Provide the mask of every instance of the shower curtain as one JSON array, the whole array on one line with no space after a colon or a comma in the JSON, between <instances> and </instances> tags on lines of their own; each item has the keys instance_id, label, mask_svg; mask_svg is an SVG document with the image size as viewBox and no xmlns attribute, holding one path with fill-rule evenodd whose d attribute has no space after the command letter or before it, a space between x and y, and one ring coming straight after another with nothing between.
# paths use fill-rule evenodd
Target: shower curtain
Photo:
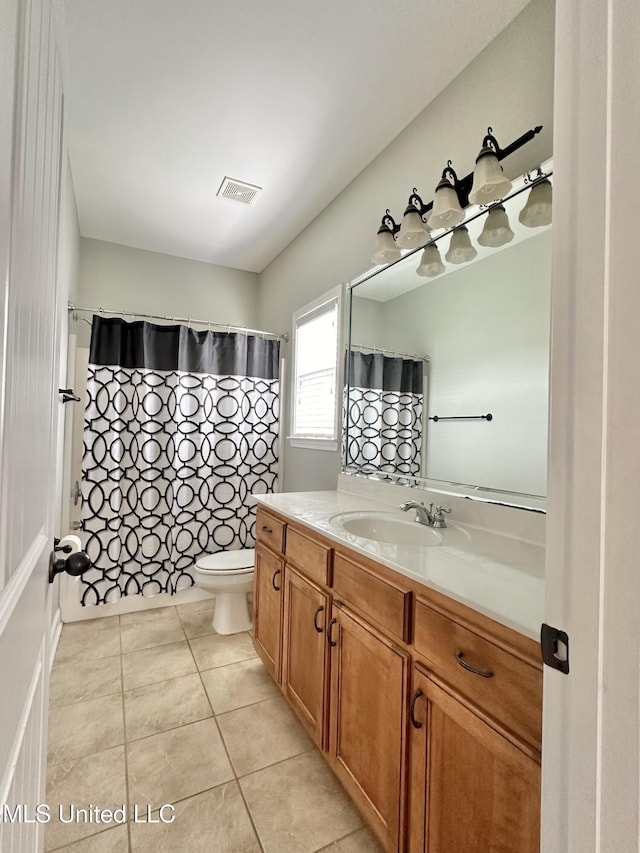
<instances>
[{"instance_id":1,"label":"shower curtain","mask_svg":"<svg viewBox=\"0 0 640 853\"><path fill-rule=\"evenodd\" d=\"M344 425L347 468L363 473L392 473L419 477L421 473L423 407L423 361L372 353L367 354L350 349L348 369L349 384L346 390L347 398L345 409Z\"/></svg>"},{"instance_id":2,"label":"shower curtain","mask_svg":"<svg viewBox=\"0 0 640 853\"><path fill-rule=\"evenodd\" d=\"M173 593L193 584L192 566L202 554L253 547L255 517L247 500L253 492L277 492L279 412L279 341L245 334L198 331L179 325L170 326L93 316L84 429L82 484L82 512L85 546L94 566L81 579L82 605L108 603L127 595Z\"/></svg>"}]
</instances>

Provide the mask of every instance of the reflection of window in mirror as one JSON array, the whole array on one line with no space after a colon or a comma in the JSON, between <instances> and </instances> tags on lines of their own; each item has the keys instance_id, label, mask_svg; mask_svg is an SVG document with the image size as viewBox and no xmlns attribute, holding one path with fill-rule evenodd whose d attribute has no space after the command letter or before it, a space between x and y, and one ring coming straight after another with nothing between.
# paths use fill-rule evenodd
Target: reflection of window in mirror
<instances>
[{"instance_id":1,"label":"reflection of window in mirror","mask_svg":"<svg viewBox=\"0 0 640 853\"><path fill-rule=\"evenodd\" d=\"M339 361L342 288L338 286L297 311L293 316L293 357L290 443L294 446L337 451L341 395L338 391L342 382L342 366Z\"/></svg>"}]
</instances>

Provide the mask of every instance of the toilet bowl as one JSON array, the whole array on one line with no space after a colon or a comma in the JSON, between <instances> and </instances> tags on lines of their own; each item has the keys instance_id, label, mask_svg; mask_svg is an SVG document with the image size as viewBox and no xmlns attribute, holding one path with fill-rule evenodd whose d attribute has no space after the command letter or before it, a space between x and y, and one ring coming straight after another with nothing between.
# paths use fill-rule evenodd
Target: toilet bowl
<instances>
[{"instance_id":1,"label":"toilet bowl","mask_svg":"<svg viewBox=\"0 0 640 853\"><path fill-rule=\"evenodd\" d=\"M212 554L202 557L195 562L195 585L216 594L216 601L213 622L213 627L216 632L222 634L232 634L249 630L252 624L247 598L247 593L252 591L253 585L255 558L255 549L243 549Z\"/></svg>"}]
</instances>

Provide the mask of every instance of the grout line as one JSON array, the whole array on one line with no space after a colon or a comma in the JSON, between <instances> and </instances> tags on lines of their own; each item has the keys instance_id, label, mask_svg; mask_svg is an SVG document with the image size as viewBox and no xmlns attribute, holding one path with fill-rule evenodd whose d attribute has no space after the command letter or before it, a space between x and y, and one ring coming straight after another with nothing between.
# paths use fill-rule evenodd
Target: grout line
<instances>
[{"instance_id":1,"label":"grout line","mask_svg":"<svg viewBox=\"0 0 640 853\"><path fill-rule=\"evenodd\" d=\"M128 750L128 738L125 708L124 674L122 644L122 637L120 619L118 615L120 630L120 662L121 668L122 696L122 707L124 740L124 766L125 778L126 814L129 815L131 806L130 797L129 777L128 758L127 754ZM127 850L131 853L132 848L131 831L131 825L129 820L127 820Z\"/></svg>"},{"instance_id":2,"label":"grout line","mask_svg":"<svg viewBox=\"0 0 640 853\"><path fill-rule=\"evenodd\" d=\"M206 697L212 712L213 718L222 744L234 777L235 784L239 792L251 825L260 848L261 853L266 853L264 846L253 817L248 805L237 774L224 738L218 722L217 717L202 678L202 673L198 668L198 674ZM191 650L192 656L194 652ZM194 656L194 663L196 662Z\"/></svg>"}]
</instances>

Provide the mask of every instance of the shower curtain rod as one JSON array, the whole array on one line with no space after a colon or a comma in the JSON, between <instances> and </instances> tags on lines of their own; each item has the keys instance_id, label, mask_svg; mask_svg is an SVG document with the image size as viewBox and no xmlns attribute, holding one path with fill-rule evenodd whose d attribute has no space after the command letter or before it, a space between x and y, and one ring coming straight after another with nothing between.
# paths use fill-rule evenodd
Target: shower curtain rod
<instances>
[{"instance_id":1,"label":"shower curtain rod","mask_svg":"<svg viewBox=\"0 0 640 853\"><path fill-rule=\"evenodd\" d=\"M365 346L363 345L351 345L351 350L358 350L362 352L365 350L369 350L374 354L379 353L397 357L401 357L421 361L430 362L430 357L426 355L417 355L406 353L393 351L385 348Z\"/></svg>"},{"instance_id":2,"label":"shower curtain rod","mask_svg":"<svg viewBox=\"0 0 640 853\"><path fill-rule=\"evenodd\" d=\"M82 308L68 302L68 311L74 314L85 313L104 315L109 314L124 317L132 317L134 320L138 318L142 319L170 321L176 323L197 324L231 331L275 338L288 342L290 338L288 333L278 333L261 330L252 329L231 324L170 315L157 315L137 312L99 308Z\"/></svg>"}]
</instances>

